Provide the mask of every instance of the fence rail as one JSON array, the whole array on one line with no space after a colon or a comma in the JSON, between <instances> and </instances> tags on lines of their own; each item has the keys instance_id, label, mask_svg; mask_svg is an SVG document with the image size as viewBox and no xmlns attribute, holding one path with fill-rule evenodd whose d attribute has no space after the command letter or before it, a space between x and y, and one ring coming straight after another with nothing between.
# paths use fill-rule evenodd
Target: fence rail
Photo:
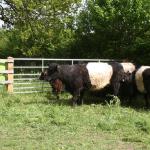
<instances>
[{"instance_id":1,"label":"fence rail","mask_svg":"<svg viewBox=\"0 0 150 150\"><path fill-rule=\"evenodd\" d=\"M56 62L62 64L74 64L82 62L112 62L117 60L111 59L62 59L50 58L52 59L44 58L17 58L7 57L9 58L4 60L0 59L0 63L7 63L7 70L0 70L0 74L5 74L7 75L7 79L6 81L2 81L1 84L5 84L9 93L23 94L30 93L35 93L49 91L50 85L46 82L42 82L38 79L40 75L40 74L44 69L48 68L48 64L51 62Z\"/></svg>"},{"instance_id":2,"label":"fence rail","mask_svg":"<svg viewBox=\"0 0 150 150\"><path fill-rule=\"evenodd\" d=\"M0 59L0 84L2 85L6 85L7 91L11 93L13 92L13 81L14 67L13 69L14 59L11 57L6 58L8 59Z\"/></svg>"}]
</instances>

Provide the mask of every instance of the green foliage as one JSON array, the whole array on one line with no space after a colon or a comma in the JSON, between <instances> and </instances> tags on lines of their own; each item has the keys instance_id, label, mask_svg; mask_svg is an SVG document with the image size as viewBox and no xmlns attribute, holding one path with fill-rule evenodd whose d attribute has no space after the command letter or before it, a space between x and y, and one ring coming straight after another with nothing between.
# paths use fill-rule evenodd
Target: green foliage
<instances>
[{"instance_id":1,"label":"green foliage","mask_svg":"<svg viewBox=\"0 0 150 150\"><path fill-rule=\"evenodd\" d=\"M21 44L22 44L20 39L20 35L18 34L17 30L10 31L8 30L0 30L0 57L3 58L7 58L9 56L16 57L23 56L21 49Z\"/></svg>"},{"instance_id":2,"label":"green foliage","mask_svg":"<svg viewBox=\"0 0 150 150\"><path fill-rule=\"evenodd\" d=\"M84 54L84 57L92 57L94 56L102 58L126 58L133 59L140 63L149 64L150 60L146 52L150 53L149 52L150 45L149 44L149 38L148 34L150 31L150 6L149 1L139 0L131 1L133 0L116 0L114 1L110 0L94 1L90 0L92 1L88 1L87 6L81 13L78 20L78 40L80 47L81 45L80 52L82 54ZM141 53L142 58L139 58L139 53ZM138 42L140 38L142 41ZM147 55L145 59L145 55Z\"/></svg>"},{"instance_id":3,"label":"green foliage","mask_svg":"<svg viewBox=\"0 0 150 150\"><path fill-rule=\"evenodd\" d=\"M53 0L53 1L49 0L43 1L34 1L36 0L26 1L22 0L20 1L16 0L8 1L3 1L10 7L3 8L3 6L1 10L2 14L2 18L5 22L7 26L7 24L12 25L11 31L16 33L18 35L14 35L14 38L18 38L16 39L21 43L16 43L18 42L14 41L14 45L19 46L19 48L22 53L22 55L30 57L43 57L54 56L58 53L59 49L65 49L73 40L74 33L73 28L74 28L73 24L74 24L75 17L74 15L76 14L79 4L80 0L66 0L62 2L62 1ZM9 38L7 39L10 43L11 42ZM9 42L5 42L6 44Z\"/></svg>"}]
</instances>

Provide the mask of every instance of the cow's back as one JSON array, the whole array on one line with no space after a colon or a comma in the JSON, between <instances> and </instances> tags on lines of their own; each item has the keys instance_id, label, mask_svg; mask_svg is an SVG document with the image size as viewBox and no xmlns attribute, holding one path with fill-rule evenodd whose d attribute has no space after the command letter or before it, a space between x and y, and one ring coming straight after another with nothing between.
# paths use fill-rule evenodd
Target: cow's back
<instances>
[{"instance_id":1,"label":"cow's back","mask_svg":"<svg viewBox=\"0 0 150 150\"><path fill-rule=\"evenodd\" d=\"M125 73L126 72L127 74L127 72L132 73L136 70L136 66L132 63L128 62L125 62L121 63L121 64L123 68Z\"/></svg>"},{"instance_id":2,"label":"cow's back","mask_svg":"<svg viewBox=\"0 0 150 150\"><path fill-rule=\"evenodd\" d=\"M150 95L150 68L146 69L143 73L143 81L145 89L145 91L149 93Z\"/></svg>"},{"instance_id":3,"label":"cow's back","mask_svg":"<svg viewBox=\"0 0 150 150\"><path fill-rule=\"evenodd\" d=\"M86 65L88 71L90 80L92 85L92 89L94 90L98 90L102 89L108 85L110 84L110 80L111 80L113 74L113 70L111 66L112 65L110 65L106 63L88 63L87 66Z\"/></svg>"},{"instance_id":4,"label":"cow's back","mask_svg":"<svg viewBox=\"0 0 150 150\"><path fill-rule=\"evenodd\" d=\"M136 71L135 76L136 85L138 90L139 91L142 93L145 93L145 89L143 79L143 74L146 78L147 74L147 70L146 72L144 71L148 69L149 71L150 67L150 66L142 66Z\"/></svg>"}]
</instances>

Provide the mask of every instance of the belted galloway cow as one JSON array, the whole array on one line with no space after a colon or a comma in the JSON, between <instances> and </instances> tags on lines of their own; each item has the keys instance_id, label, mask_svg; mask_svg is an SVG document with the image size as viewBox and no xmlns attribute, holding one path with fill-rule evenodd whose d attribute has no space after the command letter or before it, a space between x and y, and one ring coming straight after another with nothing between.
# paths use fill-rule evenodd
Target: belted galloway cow
<instances>
[{"instance_id":1,"label":"belted galloway cow","mask_svg":"<svg viewBox=\"0 0 150 150\"><path fill-rule=\"evenodd\" d=\"M130 98L130 103L132 99L135 99L138 94L142 94L144 95L146 107L149 108L150 106L150 66L139 66L141 67L136 67L135 71L131 72L128 76L128 80L121 85L122 86L120 90L125 92L123 93ZM134 101L135 103L135 100Z\"/></svg>"},{"instance_id":2,"label":"belted galloway cow","mask_svg":"<svg viewBox=\"0 0 150 150\"><path fill-rule=\"evenodd\" d=\"M135 73L135 82L138 92L142 93L143 94L144 94L146 105L147 108L150 107L150 66L143 66L139 67Z\"/></svg>"},{"instance_id":3,"label":"belted galloway cow","mask_svg":"<svg viewBox=\"0 0 150 150\"><path fill-rule=\"evenodd\" d=\"M130 62L123 62L122 64L121 62L121 66L123 67L124 72L128 74L128 80L126 82L122 82L119 92L119 96L121 97L121 100L127 100L123 102L127 103L128 100L130 102L135 93L135 86L133 82L133 74L135 73L137 66L134 64Z\"/></svg>"},{"instance_id":4,"label":"belted galloway cow","mask_svg":"<svg viewBox=\"0 0 150 150\"><path fill-rule=\"evenodd\" d=\"M52 63L51 65L50 63L47 72L49 82L57 79L61 80L64 85L65 85L65 89L72 94L73 98L72 97L73 105L77 105L77 102L83 103L83 97L85 90L99 91L109 86L112 90L112 93L117 96L118 95L121 82L124 82L129 79L127 73L125 73L121 64L116 62L107 63L95 62L91 62L86 64L66 65L60 65Z\"/></svg>"}]
</instances>

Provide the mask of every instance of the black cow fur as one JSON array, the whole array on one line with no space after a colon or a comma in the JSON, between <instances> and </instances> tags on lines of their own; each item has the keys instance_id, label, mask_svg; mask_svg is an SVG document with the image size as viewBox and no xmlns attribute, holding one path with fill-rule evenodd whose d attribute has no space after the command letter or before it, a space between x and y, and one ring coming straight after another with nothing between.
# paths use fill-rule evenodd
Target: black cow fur
<instances>
[{"instance_id":1,"label":"black cow fur","mask_svg":"<svg viewBox=\"0 0 150 150\"><path fill-rule=\"evenodd\" d=\"M146 92L142 93L139 91L138 90L136 83L136 77L135 79L136 70L137 72L140 67L138 67L133 73L129 74L128 79L127 81L122 84L121 85L120 91L120 95L125 98L125 96L128 100L129 98L129 103L131 103L132 99L136 99L137 95L141 94L139 95L143 94L145 99L146 108L149 108L150 106L150 70L149 68L144 71L143 72L142 74L143 78L143 82L145 90L145 91Z\"/></svg>"},{"instance_id":2,"label":"black cow fur","mask_svg":"<svg viewBox=\"0 0 150 150\"><path fill-rule=\"evenodd\" d=\"M143 81L145 90L145 94L146 106L147 108L150 107L150 69L145 69L147 70L143 71L142 75L143 77Z\"/></svg>"}]
</instances>

